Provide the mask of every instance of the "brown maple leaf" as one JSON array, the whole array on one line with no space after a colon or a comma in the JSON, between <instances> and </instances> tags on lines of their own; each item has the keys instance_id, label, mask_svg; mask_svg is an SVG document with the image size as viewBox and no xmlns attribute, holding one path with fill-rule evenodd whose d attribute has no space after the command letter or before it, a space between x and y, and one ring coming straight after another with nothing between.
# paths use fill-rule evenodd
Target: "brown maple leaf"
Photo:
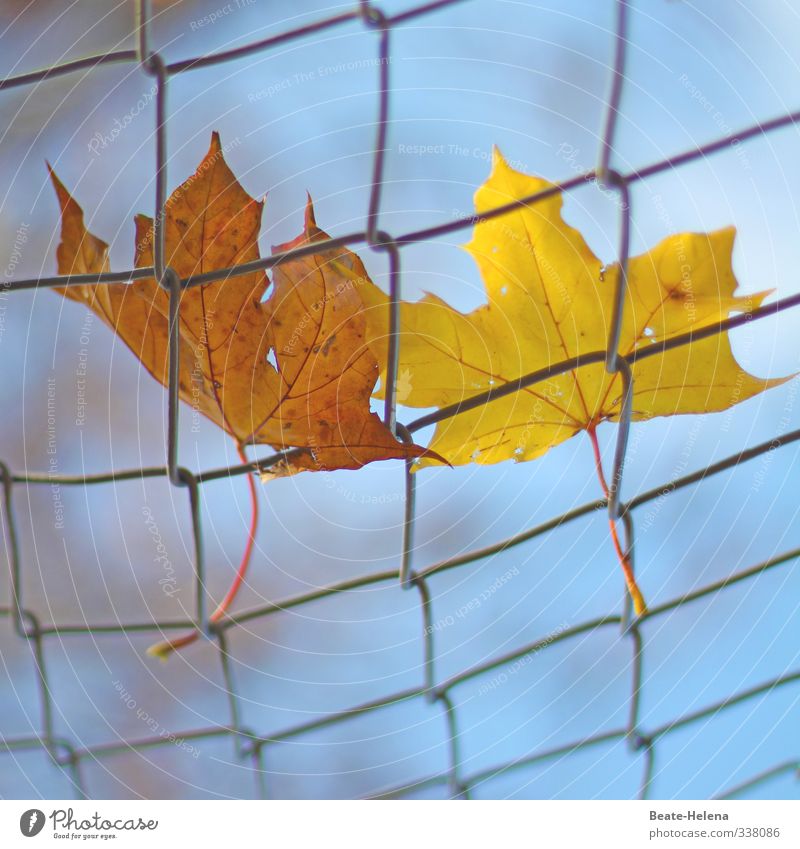
<instances>
[{"instance_id":1,"label":"brown maple leaf","mask_svg":"<svg viewBox=\"0 0 800 849\"><path fill-rule=\"evenodd\" d=\"M365 342L366 322L359 281L370 282L363 265L355 254L343 247L281 262L273 268L273 292L264 300L271 283L263 270L183 289L180 304L180 397L232 435L239 446L267 443L277 449L302 449L288 461L288 471L355 469L375 460L423 456L425 449L400 443L368 405L379 372L377 359ZM182 279L259 259L258 238L263 207L241 187L225 161L218 134L213 133L210 149L194 174L173 192L164 207L165 261ZM58 291L73 299L87 303L125 342L157 381L167 384L169 295L151 277L131 283L69 287ZM108 271L108 246L85 229L82 210L51 171L62 210L62 240L58 250L58 270L62 275ZM153 220L140 214L136 219L135 267L153 266ZM294 240L273 250L277 253L328 237L316 225L310 198L306 208L304 232Z\"/></svg>"}]
</instances>

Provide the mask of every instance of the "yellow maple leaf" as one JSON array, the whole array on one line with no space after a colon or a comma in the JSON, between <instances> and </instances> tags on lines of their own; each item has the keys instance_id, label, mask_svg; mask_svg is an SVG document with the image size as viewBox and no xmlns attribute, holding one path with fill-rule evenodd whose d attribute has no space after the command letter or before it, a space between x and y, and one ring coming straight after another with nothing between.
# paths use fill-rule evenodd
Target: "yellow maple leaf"
<instances>
[{"instance_id":1,"label":"yellow maple leaf","mask_svg":"<svg viewBox=\"0 0 800 849\"><path fill-rule=\"evenodd\" d=\"M408 388L401 403L409 407L439 408L451 405L540 369L606 348L619 266L605 267L578 231L563 221L561 194L476 225L467 249L474 257L485 283L487 303L464 315L430 293L421 302L401 304L399 369ZM581 367L439 422L429 447L454 465L534 459L573 435L620 416L622 388L621 376L607 374L603 363ZM731 261L735 230L728 228L708 234L691 233L672 235L646 253L630 260L619 351L625 355L669 338L724 320L730 313L756 309L769 292L738 297ZM657 416L723 410L789 378L761 379L748 374L735 362L727 332L633 363L633 419L642 420ZM495 149L491 175L474 196L478 213L551 187L548 181L513 170ZM372 285L361 294L374 308L368 312L370 344L382 364L386 362L385 294ZM423 456L416 465L429 464Z\"/></svg>"}]
</instances>

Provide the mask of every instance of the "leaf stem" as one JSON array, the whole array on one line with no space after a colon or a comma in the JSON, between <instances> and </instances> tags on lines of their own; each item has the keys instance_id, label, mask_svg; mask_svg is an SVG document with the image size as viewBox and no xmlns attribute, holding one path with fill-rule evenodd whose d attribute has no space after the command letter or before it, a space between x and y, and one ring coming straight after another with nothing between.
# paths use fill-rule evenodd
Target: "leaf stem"
<instances>
[{"instance_id":1,"label":"leaf stem","mask_svg":"<svg viewBox=\"0 0 800 849\"><path fill-rule=\"evenodd\" d=\"M210 617L210 623L216 623L223 619L234 600L244 582L251 558L258 524L258 502L254 476L250 473L247 477L249 486L251 517L247 543L232 583L227 592ZM156 644L148 648L147 653L164 661L172 652L182 648L196 641L200 634L197 629L179 637ZM238 445L237 450L240 460L246 464L248 460L242 445Z\"/></svg>"},{"instance_id":2,"label":"leaf stem","mask_svg":"<svg viewBox=\"0 0 800 849\"><path fill-rule=\"evenodd\" d=\"M628 591L632 599L636 615L641 616L647 612L646 603L636 581L630 559L621 544L616 525L616 521L609 517L609 527L615 551L621 566ZM601 455L596 430L596 425L592 425L587 430L592 446L597 476L604 495L608 500L610 493L603 468Z\"/></svg>"},{"instance_id":3,"label":"leaf stem","mask_svg":"<svg viewBox=\"0 0 800 849\"><path fill-rule=\"evenodd\" d=\"M246 576L252 554L258 522L258 504L254 474L247 474L249 487L251 514L251 520L248 535L248 540L235 577L227 593L210 617L210 621L215 623L224 617L235 598ZM237 448L240 460L244 464L249 462L242 446L238 444Z\"/></svg>"}]
</instances>

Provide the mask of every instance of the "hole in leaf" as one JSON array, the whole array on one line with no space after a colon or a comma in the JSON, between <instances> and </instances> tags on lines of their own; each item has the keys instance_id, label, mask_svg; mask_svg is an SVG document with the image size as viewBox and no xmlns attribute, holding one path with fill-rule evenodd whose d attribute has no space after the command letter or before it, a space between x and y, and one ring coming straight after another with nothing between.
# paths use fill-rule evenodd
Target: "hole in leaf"
<instances>
[{"instance_id":1,"label":"hole in leaf","mask_svg":"<svg viewBox=\"0 0 800 849\"><path fill-rule=\"evenodd\" d=\"M261 303L267 301L272 294L274 290L274 285L273 281L269 278L269 282L261 298Z\"/></svg>"}]
</instances>

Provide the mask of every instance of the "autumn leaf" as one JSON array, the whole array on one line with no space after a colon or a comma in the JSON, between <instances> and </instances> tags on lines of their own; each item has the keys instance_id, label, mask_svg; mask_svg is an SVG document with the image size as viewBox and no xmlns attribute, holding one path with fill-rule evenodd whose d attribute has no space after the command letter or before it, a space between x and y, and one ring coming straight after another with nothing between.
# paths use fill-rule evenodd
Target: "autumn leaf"
<instances>
[{"instance_id":1,"label":"autumn leaf","mask_svg":"<svg viewBox=\"0 0 800 849\"><path fill-rule=\"evenodd\" d=\"M409 407L442 408L553 364L606 348L619 266L604 267L578 231L563 221L560 193L477 225L467 249L474 258L483 278L488 303L464 315L434 295L400 306L400 372L407 386L402 403ZM603 363L585 366L439 422L429 447L455 464L532 460L580 431L593 431L600 422L617 420L621 410L621 376L607 374ZM670 236L648 252L630 260L620 350L624 354L726 319L731 312L757 309L768 292L739 297L731 262L735 230L729 228L708 234L689 233ZM787 379L759 379L745 372L734 359L727 332L633 363L633 419L642 420L658 416L723 410ZM479 213L550 187L547 181L515 171L495 150L492 173L474 199ZM375 308L368 312L370 343L380 362L386 363L385 295L372 285L362 295Z\"/></svg>"},{"instance_id":2,"label":"autumn leaf","mask_svg":"<svg viewBox=\"0 0 800 849\"><path fill-rule=\"evenodd\" d=\"M467 248L477 263L485 285L487 303L465 315L430 293L419 302L400 305L398 393L402 382L404 406L442 409L541 369L606 348L620 266L605 267L576 229L563 222L559 192L539 202L477 224ZM599 423L620 418L623 390L620 374L608 375L602 362L581 367L438 422L429 448L454 464L531 460L582 431L589 433L602 492L610 496L595 431ZM684 333L717 323L733 312L757 309L768 292L736 298L737 283L732 270L733 227L708 234L674 234L647 253L630 260L619 347L624 356ZM726 332L633 363L633 420L643 420L658 416L723 410L787 379L763 380L750 375L737 364ZM552 187L547 181L514 171L495 149L491 176L476 193L475 204L479 213ZM362 295L373 307L368 314L370 344L381 363L386 361L386 296L372 285ZM610 533L637 616L647 611L628 553L620 542L615 518L609 517Z\"/></svg>"},{"instance_id":3,"label":"autumn leaf","mask_svg":"<svg viewBox=\"0 0 800 849\"><path fill-rule=\"evenodd\" d=\"M345 247L279 263L273 270L272 293L263 301L271 282L263 270L190 288L182 292L180 311L181 368L180 397L232 435L238 445L267 443L277 449L304 449L291 460L288 471L358 468L374 460L422 456L422 447L401 444L369 408L370 396L378 375L378 361L365 342L366 320L360 292L368 278L361 261ZM194 174L175 190L167 202L164 215L165 261L182 278L256 260L263 203L252 198L239 184L224 159L219 137L214 133L209 151ZM85 302L103 318L161 383L167 384L169 295L151 278L127 284L81 286L62 290L70 298ZM85 229L82 210L52 174L62 211L62 241L58 249L59 274L108 270L107 245ZM153 220L142 215L136 217L135 267L153 265ZM310 198L302 234L276 252L328 237L316 225Z\"/></svg>"},{"instance_id":4,"label":"autumn leaf","mask_svg":"<svg viewBox=\"0 0 800 849\"><path fill-rule=\"evenodd\" d=\"M53 290L68 298L88 305L125 343L154 377L166 386L168 379L168 320L155 308L153 302L139 296L139 284L112 283L60 287ZM59 274L70 275L98 273L109 271L108 244L85 229L83 211L48 165L61 209L61 241L57 249L57 265ZM180 382L182 392L191 386L192 376L190 372L193 352L182 336L180 342Z\"/></svg>"},{"instance_id":5,"label":"autumn leaf","mask_svg":"<svg viewBox=\"0 0 800 849\"><path fill-rule=\"evenodd\" d=\"M307 470L355 469L375 460L423 456L426 449L399 442L370 408L370 397L379 373L377 359L365 342L366 327L365 306L360 293L370 282L359 258L344 247L279 262L272 270L272 283L262 270L182 290L180 305L179 342L180 351L179 396L233 436L243 463L245 445L266 443L277 449L298 449L278 467L281 475ZM246 193L226 164L218 135L214 132L209 150L195 173L171 194L164 209L165 261L182 279L259 259L258 239L263 205ZM58 293L89 306L110 326L161 384L168 385L168 336L169 296L151 277L128 284L86 285L59 288ZM85 228L83 211L50 169L61 209L61 240L57 252L59 274L88 274L109 271L108 245ZM248 475L252 514L248 541L231 587L209 618L214 623L223 619L243 583L253 548L258 512L254 480ZM153 266L154 221L142 215L136 217L136 268ZM294 240L273 250L279 253L328 238L317 226L309 197L303 232ZM149 653L161 658L197 640L197 630L150 647Z\"/></svg>"}]
</instances>

